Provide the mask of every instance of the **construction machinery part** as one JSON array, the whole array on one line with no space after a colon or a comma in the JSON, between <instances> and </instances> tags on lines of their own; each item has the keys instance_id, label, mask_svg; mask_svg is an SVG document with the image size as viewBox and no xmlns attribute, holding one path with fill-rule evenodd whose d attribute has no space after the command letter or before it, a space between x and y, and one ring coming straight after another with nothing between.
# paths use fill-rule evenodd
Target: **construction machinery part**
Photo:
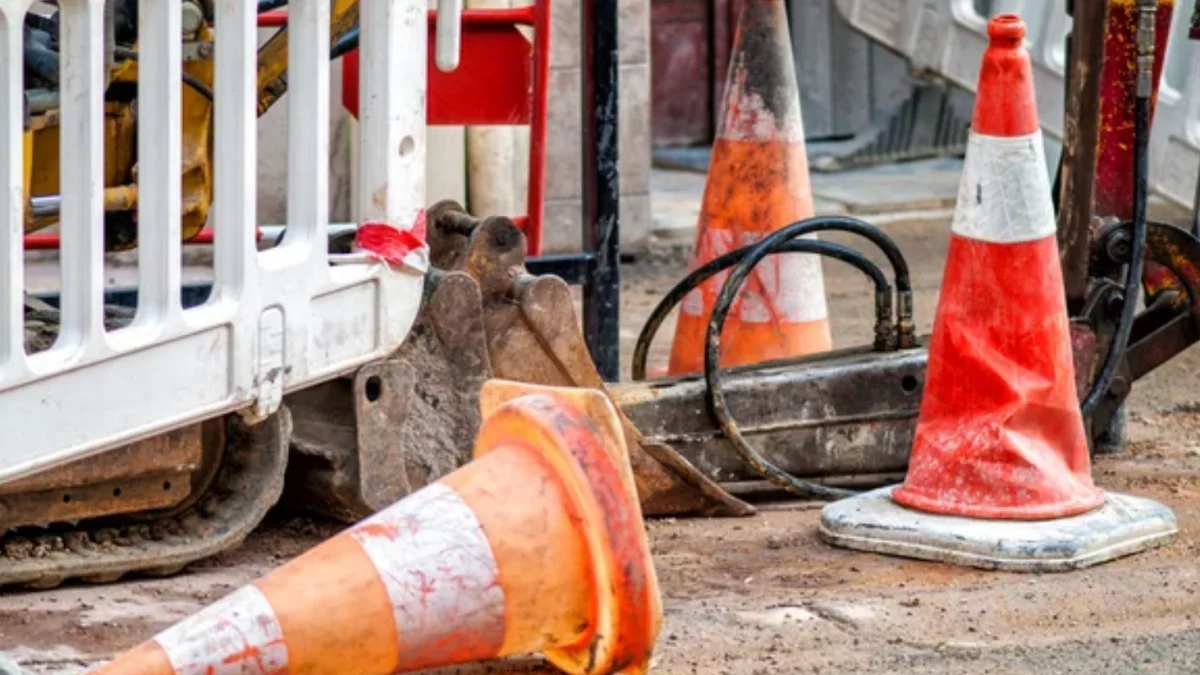
<instances>
[{"instance_id":1,"label":"construction machinery part","mask_svg":"<svg viewBox=\"0 0 1200 675\"><path fill-rule=\"evenodd\" d=\"M479 286L467 273L431 271L426 289L424 308L406 341L392 357L363 367L351 377L341 378L292 395L286 399L295 416L286 499L351 523L379 510L468 462L475 432L481 423L477 394L491 372L485 340Z\"/></svg>"},{"instance_id":2,"label":"construction machinery part","mask_svg":"<svg viewBox=\"0 0 1200 675\"><path fill-rule=\"evenodd\" d=\"M533 277L524 268L526 245L523 233L507 218L474 219L455 203L442 202L429 209L427 218L432 268L427 278L425 305L409 339L388 359L365 367L353 376L320 385L285 399L297 418L292 443L294 454L289 499L347 521L359 519L417 490L468 461L470 444L479 427L478 394L483 382L493 377L533 384L607 390L587 350L568 285L556 276ZM649 515L749 515L754 509L723 490L668 446L644 439L637 427L621 416L643 510Z\"/></svg>"},{"instance_id":3,"label":"construction machinery part","mask_svg":"<svg viewBox=\"0 0 1200 675\"><path fill-rule=\"evenodd\" d=\"M287 458L287 440L292 421L286 407L252 428L235 415L204 424L203 433L184 429L182 436L197 436L224 444L203 454L219 459L219 464L197 466L198 481L184 474L177 483L162 474L103 476L102 464L112 465L114 457L138 457L145 461L181 434L130 446L67 466L77 480L93 477L98 482L46 486L47 477L61 483L60 472L31 476L30 492L20 492L20 483L3 485L5 503L34 504L45 501L46 495L68 497L76 516L50 510L27 514L21 522L36 520L37 527L14 527L0 537L0 586L17 585L34 588L50 588L69 580L112 582L129 573L160 575L173 574L188 564L240 545L277 501L282 490ZM174 496L172 502L138 496L150 480L160 492ZM119 505L119 514L79 519L78 514L113 513ZM12 528L12 518L4 517L4 523ZM126 489L133 490L126 502Z\"/></svg>"},{"instance_id":4,"label":"construction machinery part","mask_svg":"<svg viewBox=\"0 0 1200 675\"><path fill-rule=\"evenodd\" d=\"M278 500L283 488L291 423L290 413L286 408L256 426L247 426L238 415L218 417L68 463L55 469L0 483L0 587L11 585L46 588L72 579L109 582L129 573L170 574L195 561L238 546ZM32 352L47 348L55 340L60 317L57 308L35 297L25 298L26 349ZM126 307L106 306L106 325L110 330L128 325L133 315Z\"/></svg>"},{"instance_id":5,"label":"construction machinery part","mask_svg":"<svg viewBox=\"0 0 1200 675\"><path fill-rule=\"evenodd\" d=\"M258 50L258 116L263 116L288 91L288 51L289 37L288 28L285 26L278 29ZM332 0L330 7L330 44L334 45L359 24L359 0Z\"/></svg>"},{"instance_id":6,"label":"construction machinery part","mask_svg":"<svg viewBox=\"0 0 1200 675\"><path fill-rule=\"evenodd\" d=\"M1146 260L1163 267L1180 286L1157 294L1149 306L1134 318L1127 346L1121 355L1113 377L1089 421L1094 433L1112 420L1131 390L1133 383L1194 344L1200 335L1200 241L1183 229L1164 223L1149 221L1145 233ZM1127 259L1133 225L1127 223L1105 228L1098 234L1092 255L1096 302L1090 303L1102 317L1097 323L1096 338L1102 354L1111 338L1121 303L1114 300L1122 293L1114 281Z\"/></svg>"},{"instance_id":7,"label":"construction machinery part","mask_svg":"<svg viewBox=\"0 0 1200 675\"><path fill-rule=\"evenodd\" d=\"M137 243L138 166L137 147L138 44L136 0L112 0L105 15L106 29L112 40L106 65L107 88L104 106L104 173L105 249L111 251L132 249ZM28 233L57 224L61 206L60 183L60 132L61 114L59 90L60 16L58 8L38 8L26 15L25 86L27 117L24 133L24 166L26 209L24 230ZM212 140L214 83L212 12L211 2L185 1L180 12L194 20L184 24L181 72L185 85L181 92L182 127L181 210L183 240L196 236L206 224L213 195Z\"/></svg>"},{"instance_id":8,"label":"construction machinery part","mask_svg":"<svg viewBox=\"0 0 1200 675\"><path fill-rule=\"evenodd\" d=\"M733 369L724 373L724 387L732 416L737 420L741 432L768 460L792 475L834 484L858 476L904 472L921 397L927 353L921 348L882 353L866 349L842 350L826 354ZM698 376L610 386L613 400L647 441L671 448L711 479L725 484L755 481L761 477L733 452L705 404L705 380Z\"/></svg>"},{"instance_id":9,"label":"construction machinery part","mask_svg":"<svg viewBox=\"0 0 1200 675\"><path fill-rule=\"evenodd\" d=\"M107 30L113 38L106 70L105 127L105 249L109 251L129 250L137 246L138 163L137 146L138 43L137 0L111 0L112 12L106 13ZM24 138L24 167L26 194L25 232L36 232L58 223L61 206L60 183L60 109L58 73L60 54L58 8L47 14L31 11L26 19L28 40L24 56L27 75L25 86L27 117ZM180 8L184 16L181 75L185 85L181 90L182 130L181 207L183 241L198 236L207 222L213 196L213 122L214 52L213 3L186 0ZM289 32L285 25L258 48L258 115L266 114L287 91ZM330 7L331 42L335 42L358 26L358 0L335 0Z\"/></svg>"},{"instance_id":10,"label":"construction machinery part","mask_svg":"<svg viewBox=\"0 0 1200 675\"><path fill-rule=\"evenodd\" d=\"M1066 104L1068 113L1065 117L1063 147L1056 177L1056 189L1052 195L1057 207L1058 244L1069 312L1078 312L1086 296L1088 283L1089 249L1092 241L1097 145L1101 134L1100 99L1108 7L1108 0L1080 3L1072 8L1074 27L1068 42L1068 59Z\"/></svg>"},{"instance_id":11,"label":"construction machinery part","mask_svg":"<svg viewBox=\"0 0 1200 675\"><path fill-rule=\"evenodd\" d=\"M224 442L223 430L219 422L191 426L116 449L110 453L71 462L56 472L37 474L0 485L0 529L37 525L46 522L69 522L84 518L168 508L206 490L212 472L198 470L218 465Z\"/></svg>"}]
</instances>

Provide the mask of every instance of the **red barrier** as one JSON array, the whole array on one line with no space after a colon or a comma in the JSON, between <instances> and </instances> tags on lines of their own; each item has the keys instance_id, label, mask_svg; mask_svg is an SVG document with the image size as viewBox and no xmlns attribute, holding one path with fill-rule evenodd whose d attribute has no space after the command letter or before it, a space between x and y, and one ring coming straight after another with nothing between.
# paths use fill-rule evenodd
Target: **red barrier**
<instances>
[{"instance_id":1,"label":"red barrier","mask_svg":"<svg viewBox=\"0 0 1200 675\"><path fill-rule=\"evenodd\" d=\"M428 125L528 125L530 129L529 182L526 214L512 219L526 232L529 256L541 255L545 189L550 41L550 0L538 0L533 6L513 9L487 10L468 10L463 13L460 66L451 73L441 72L434 64L436 12L429 12ZM359 97L359 59L357 49L343 56L343 105L357 117ZM519 26L532 27L534 32L532 44L518 31Z\"/></svg>"}]
</instances>

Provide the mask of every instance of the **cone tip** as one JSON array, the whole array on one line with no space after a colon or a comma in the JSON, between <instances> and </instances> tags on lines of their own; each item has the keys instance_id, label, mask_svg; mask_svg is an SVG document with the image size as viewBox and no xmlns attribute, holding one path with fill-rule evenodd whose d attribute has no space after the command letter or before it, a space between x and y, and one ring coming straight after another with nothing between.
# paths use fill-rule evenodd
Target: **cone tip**
<instances>
[{"instance_id":1,"label":"cone tip","mask_svg":"<svg viewBox=\"0 0 1200 675\"><path fill-rule=\"evenodd\" d=\"M1019 14L1009 13L997 15L990 20L988 26L988 33L991 46L1014 46L1020 44L1026 36L1026 27Z\"/></svg>"}]
</instances>

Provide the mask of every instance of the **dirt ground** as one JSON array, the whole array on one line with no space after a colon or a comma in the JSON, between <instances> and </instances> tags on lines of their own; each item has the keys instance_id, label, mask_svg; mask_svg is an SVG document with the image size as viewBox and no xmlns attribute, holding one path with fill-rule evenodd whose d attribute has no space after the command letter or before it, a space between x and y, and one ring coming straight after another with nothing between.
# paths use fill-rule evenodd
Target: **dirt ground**
<instances>
[{"instance_id":1,"label":"dirt ground","mask_svg":"<svg viewBox=\"0 0 1200 675\"><path fill-rule=\"evenodd\" d=\"M1196 673L1200 666L1200 496L1200 353L1193 349L1136 384L1130 406L1129 442L1123 455L1098 458L1094 473L1103 487L1158 499L1175 510L1182 534L1171 546L1081 571L1042 575L985 572L845 551L824 545L816 536L819 504L787 504L745 520L655 520L648 525L665 605L665 619L653 664L653 672L752 675L763 673ZM0 647L34 672L73 673L107 659L337 532L338 526L282 512L273 514L243 547L199 564L176 577L93 586L77 584L46 591L0 594ZM888 218L885 227L903 248L913 268L919 330L930 330L949 227L944 212ZM623 270L622 338L625 367L642 320L660 297L685 272L687 237L660 244ZM826 283L837 346L861 344L871 337L870 287L858 272L836 263L826 263ZM686 221L698 200L697 177L656 175L655 212ZM652 353L652 364L664 363L673 325L666 325ZM521 673L542 668L523 661L512 666ZM851 237L829 238L858 246Z\"/></svg>"}]
</instances>

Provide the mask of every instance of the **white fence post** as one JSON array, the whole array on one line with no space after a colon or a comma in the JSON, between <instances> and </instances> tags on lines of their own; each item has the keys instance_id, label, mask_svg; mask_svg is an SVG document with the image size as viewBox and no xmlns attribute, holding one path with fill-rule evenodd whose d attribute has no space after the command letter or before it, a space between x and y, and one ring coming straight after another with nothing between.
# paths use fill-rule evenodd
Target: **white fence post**
<instances>
[{"instance_id":1,"label":"white fence post","mask_svg":"<svg viewBox=\"0 0 1200 675\"><path fill-rule=\"evenodd\" d=\"M0 236L0 350L0 382L6 376L21 375L26 372L24 345L23 297L24 273L22 236L23 232L24 187L23 172L23 137L24 107L9 104L0 106L0 192L0 216L3 220ZM22 31L23 17L29 3L24 0L4 0L0 5L3 16L0 22L0 96L4 102L21 101L24 76Z\"/></svg>"},{"instance_id":2,"label":"white fence post","mask_svg":"<svg viewBox=\"0 0 1200 675\"><path fill-rule=\"evenodd\" d=\"M380 221L405 229L414 225L418 213L413 204L423 205L425 198L425 113L427 82L426 52L428 36L426 2L422 0L377 0L360 4L361 43L360 68L360 168L357 199L360 219Z\"/></svg>"}]
</instances>

